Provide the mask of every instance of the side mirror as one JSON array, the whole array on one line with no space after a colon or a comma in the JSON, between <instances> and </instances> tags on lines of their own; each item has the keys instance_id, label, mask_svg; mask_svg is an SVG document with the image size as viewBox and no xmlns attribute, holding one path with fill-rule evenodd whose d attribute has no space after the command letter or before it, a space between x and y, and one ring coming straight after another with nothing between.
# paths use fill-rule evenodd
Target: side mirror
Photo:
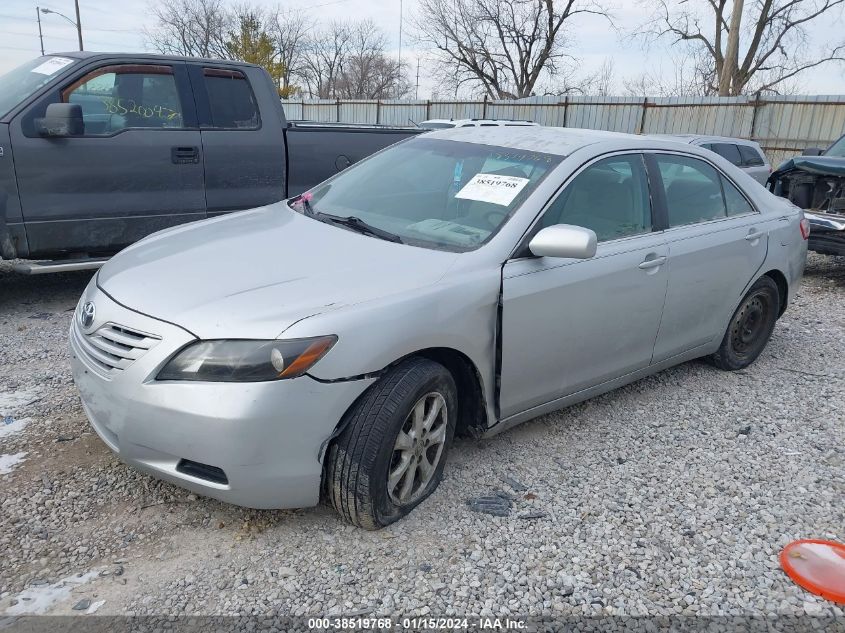
<instances>
[{"instance_id":1,"label":"side mirror","mask_svg":"<svg viewBox=\"0 0 845 633\"><path fill-rule=\"evenodd\" d=\"M531 253L536 256L562 258L588 259L595 255L597 246L597 236L593 230L573 225L560 224L547 227L539 231L530 241L528 247Z\"/></svg>"},{"instance_id":2,"label":"side mirror","mask_svg":"<svg viewBox=\"0 0 845 633\"><path fill-rule=\"evenodd\" d=\"M46 137L64 137L79 136L84 134L84 123L80 104L54 103L47 106L45 117L38 119L36 123L39 134Z\"/></svg>"},{"instance_id":3,"label":"side mirror","mask_svg":"<svg viewBox=\"0 0 845 633\"><path fill-rule=\"evenodd\" d=\"M816 147L811 147L813 148L808 148L803 150L802 155L805 156L819 156L823 154L824 150Z\"/></svg>"}]
</instances>

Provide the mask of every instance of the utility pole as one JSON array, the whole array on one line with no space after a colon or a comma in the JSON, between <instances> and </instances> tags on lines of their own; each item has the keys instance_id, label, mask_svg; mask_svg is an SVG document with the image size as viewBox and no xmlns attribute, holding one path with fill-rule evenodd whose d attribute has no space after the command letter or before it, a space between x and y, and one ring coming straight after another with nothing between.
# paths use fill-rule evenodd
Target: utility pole
<instances>
[{"instance_id":1,"label":"utility pole","mask_svg":"<svg viewBox=\"0 0 845 633\"><path fill-rule=\"evenodd\" d=\"M79 0L74 0L75 5L76 21L77 32L78 38L79 50L83 52L83 48L82 29L81 24L79 4Z\"/></svg>"},{"instance_id":2,"label":"utility pole","mask_svg":"<svg viewBox=\"0 0 845 633\"><path fill-rule=\"evenodd\" d=\"M403 20L403 0L400 0L400 9L399 32L399 51L398 55L400 68L401 70L402 48L402 42Z\"/></svg>"},{"instance_id":3,"label":"utility pole","mask_svg":"<svg viewBox=\"0 0 845 633\"><path fill-rule=\"evenodd\" d=\"M79 50L83 51L83 44L81 23L78 0L75 0L76 21L61 13L47 8L40 8L39 11L44 14L54 14L61 17L73 25L77 30ZM39 20L39 26L40 24L40 18Z\"/></svg>"},{"instance_id":4,"label":"utility pole","mask_svg":"<svg viewBox=\"0 0 845 633\"><path fill-rule=\"evenodd\" d=\"M417 61L416 84L415 96L415 100L418 100L419 96L419 87L420 65L420 58L418 57Z\"/></svg>"},{"instance_id":5,"label":"utility pole","mask_svg":"<svg viewBox=\"0 0 845 633\"><path fill-rule=\"evenodd\" d=\"M42 33L40 17L40 8L36 7L37 20L38 24L38 28L41 54L43 57L44 53L43 37Z\"/></svg>"}]
</instances>

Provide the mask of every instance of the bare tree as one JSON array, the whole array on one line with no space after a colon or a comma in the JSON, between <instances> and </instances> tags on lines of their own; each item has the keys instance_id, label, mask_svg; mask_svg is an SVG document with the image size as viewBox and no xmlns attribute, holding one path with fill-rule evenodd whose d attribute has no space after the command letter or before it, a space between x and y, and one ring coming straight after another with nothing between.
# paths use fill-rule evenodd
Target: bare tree
<instances>
[{"instance_id":1,"label":"bare tree","mask_svg":"<svg viewBox=\"0 0 845 633\"><path fill-rule=\"evenodd\" d=\"M304 61L304 78L309 94L321 98L357 98L364 99L402 97L410 91L410 85L399 63L386 55L387 37L372 21L365 21L356 23L333 21L309 38L310 42Z\"/></svg>"},{"instance_id":2,"label":"bare tree","mask_svg":"<svg viewBox=\"0 0 845 633\"><path fill-rule=\"evenodd\" d=\"M667 62L669 67L667 71L661 62L637 76L625 78L623 82L623 94L640 97L652 96L661 97L704 96L708 95L708 88L712 83L712 79L706 70L706 60L702 58L701 52L694 50L671 50Z\"/></svg>"},{"instance_id":3,"label":"bare tree","mask_svg":"<svg viewBox=\"0 0 845 633\"><path fill-rule=\"evenodd\" d=\"M370 19L356 24L350 30L351 36L343 63L341 75L336 87L337 97L356 99L373 99L398 98L407 95L410 91L410 85L399 62L389 57L386 53L388 43L387 36Z\"/></svg>"},{"instance_id":4,"label":"bare tree","mask_svg":"<svg viewBox=\"0 0 845 633\"><path fill-rule=\"evenodd\" d=\"M223 8L221 0L174 0L157 5L152 11L157 23L151 30L145 30L145 36L150 46L161 53L210 58L227 58L225 46L226 35L231 23L231 15Z\"/></svg>"},{"instance_id":5,"label":"bare tree","mask_svg":"<svg viewBox=\"0 0 845 633\"><path fill-rule=\"evenodd\" d=\"M613 94L614 84L614 76L615 72L613 58L606 58L597 72L591 83L592 85L591 94L599 96L609 96Z\"/></svg>"},{"instance_id":6,"label":"bare tree","mask_svg":"<svg viewBox=\"0 0 845 633\"><path fill-rule=\"evenodd\" d=\"M315 22L302 11L278 8L272 15L269 22L269 29L274 41L279 60L283 67L282 82L282 95L288 97L297 93L300 89L296 82L304 80L307 73L307 59L310 33L315 29Z\"/></svg>"},{"instance_id":7,"label":"bare tree","mask_svg":"<svg viewBox=\"0 0 845 633\"><path fill-rule=\"evenodd\" d=\"M699 56L695 71L698 83L703 84L705 93L726 96L761 91L777 91L784 82L807 70L829 62L845 62L845 38L837 42L822 42L815 46L809 40L806 28L813 21L841 19L844 0L752 0L750 4L740 0L729 4L727 0L649 0L654 2L655 12L650 22L638 31L650 38L671 38L673 42L685 44Z\"/></svg>"},{"instance_id":8,"label":"bare tree","mask_svg":"<svg viewBox=\"0 0 845 633\"><path fill-rule=\"evenodd\" d=\"M336 93L336 88L349 47L352 36L350 27L345 23L338 21L332 21L312 36L305 60L305 82L309 93L312 97L323 98L333 98Z\"/></svg>"},{"instance_id":9,"label":"bare tree","mask_svg":"<svg viewBox=\"0 0 845 633\"><path fill-rule=\"evenodd\" d=\"M492 98L527 97L534 93L542 79L551 81L565 70L564 66L574 66L575 59L566 52L565 38L574 18L584 14L595 14L607 17L607 13L595 0L420 0L418 12L414 21L417 38L422 45L433 50L433 58L444 70L443 75L457 88L463 85L479 88Z\"/></svg>"}]
</instances>

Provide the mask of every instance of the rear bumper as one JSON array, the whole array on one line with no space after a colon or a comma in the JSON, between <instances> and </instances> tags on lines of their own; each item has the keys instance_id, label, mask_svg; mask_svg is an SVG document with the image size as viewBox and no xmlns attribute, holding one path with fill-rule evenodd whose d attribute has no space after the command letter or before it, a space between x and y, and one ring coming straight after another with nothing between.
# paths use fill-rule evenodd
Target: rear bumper
<instances>
[{"instance_id":1,"label":"rear bumper","mask_svg":"<svg viewBox=\"0 0 845 633\"><path fill-rule=\"evenodd\" d=\"M73 376L91 425L108 447L128 465L198 493L238 505L256 508L285 508L314 506L319 500L321 473L321 450L346 410L373 380L321 383L307 376L289 380L260 383L157 382L153 378L171 354L195 338L180 328L125 309L91 285L82 300L96 303L98 323L116 323L161 336L161 341L122 371L106 372L90 361L80 341L82 334L78 325L71 328L70 347ZM206 476L194 469L184 469L184 460L214 467L225 473L225 478Z\"/></svg>"}]
</instances>

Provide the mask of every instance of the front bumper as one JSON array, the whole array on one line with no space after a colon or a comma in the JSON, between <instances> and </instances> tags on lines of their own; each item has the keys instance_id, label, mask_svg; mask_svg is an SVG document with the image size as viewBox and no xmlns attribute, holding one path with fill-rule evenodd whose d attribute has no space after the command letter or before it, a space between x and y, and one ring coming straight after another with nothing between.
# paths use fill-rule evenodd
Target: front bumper
<instances>
[{"instance_id":1,"label":"front bumper","mask_svg":"<svg viewBox=\"0 0 845 633\"><path fill-rule=\"evenodd\" d=\"M821 254L834 255L845 255L845 216L839 215L815 212L805 212L805 218L809 220L811 229L808 246L810 250Z\"/></svg>"},{"instance_id":2,"label":"front bumper","mask_svg":"<svg viewBox=\"0 0 845 633\"><path fill-rule=\"evenodd\" d=\"M99 437L127 464L192 491L238 505L256 508L287 508L314 506L319 500L322 449L348 407L372 383L373 379L323 383L306 376L290 380L256 383L155 382L155 375L174 352L196 338L184 329L122 307L91 283L79 303L94 302L96 310L95 322L83 330L75 313L69 337L73 378L79 390L85 412ZM120 367L110 370L92 356L87 337L115 324L132 331L147 332L161 339L129 360L116 362ZM194 469L184 472L186 461L221 469L226 478L208 477Z\"/></svg>"}]
</instances>

